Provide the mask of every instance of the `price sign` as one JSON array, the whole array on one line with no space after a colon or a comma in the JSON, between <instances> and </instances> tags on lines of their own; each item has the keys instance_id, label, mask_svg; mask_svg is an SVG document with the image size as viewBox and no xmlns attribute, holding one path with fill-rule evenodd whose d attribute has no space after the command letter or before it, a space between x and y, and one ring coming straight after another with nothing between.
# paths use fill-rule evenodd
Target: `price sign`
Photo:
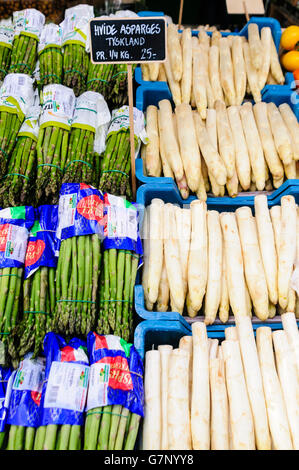
<instances>
[{"instance_id":1,"label":"price sign","mask_svg":"<svg viewBox=\"0 0 299 470\"><path fill-rule=\"evenodd\" d=\"M167 27L165 18L161 17L148 17L144 18L99 19L95 18L90 21L90 40L91 60L93 64L102 63L132 63L155 62L163 62L166 58L166 41Z\"/></svg>"}]
</instances>

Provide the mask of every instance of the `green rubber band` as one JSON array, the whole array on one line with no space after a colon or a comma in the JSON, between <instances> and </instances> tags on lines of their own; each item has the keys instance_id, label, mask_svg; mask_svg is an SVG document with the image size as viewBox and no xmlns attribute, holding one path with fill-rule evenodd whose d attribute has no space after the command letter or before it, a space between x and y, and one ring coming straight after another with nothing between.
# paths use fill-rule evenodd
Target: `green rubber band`
<instances>
[{"instance_id":1,"label":"green rubber band","mask_svg":"<svg viewBox=\"0 0 299 470\"><path fill-rule=\"evenodd\" d=\"M72 302L87 303L91 303L96 304L96 302L94 301L80 300L64 299L59 299L61 300L56 300L56 302Z\"/></svg>"},{"instance_id":2,"label":"green rubber band","mask_svg":"<svg viewBox=\"0 0 299 470\"><path fill-rule=\"evenodd\" d=\"M28 310L30 311L23 311L23 313L27 313L38 314L51 315L53 314L49 312L39 311L32 311Z\"/></svg>"},{"instance_id":3,"label":"green rubber band","mask_svg":"<svg viewBox=\"0 0 299 470\"><path fill-rule=\"evenodd\" d=\"M11 64L10 69L13 69L19 66L25 66L32 74L32 68L26 63L18 63L14 65L12 65Z\"/></svg>"},{"instance_id":4,"label":"green rubber band","mask_svg":"<svg viewBox=\"0 0 299 470\"><path fill-rule=\"evenodd\" d=\"M7 160L9 157L9 155L4 151L5 150L0 147L0 152L3 153L4 156Z\"/></svg>"},{"instance_id":5,"label":"green rubber band","mask_svg":"<svg viewBox=\"0 0 299 470\"><path fill-rule=\"evenodd\" d=\"M139 255L137 255L133 253L131 253L131 256L137 259L139 259Z\"/></svg>"},{"instance_id":6,"label":"green rubber band","mask_svg":"<svg viewBox=\"0 0 299 470\"><path fill-rule=\"evenodd\" d=\"M76 72L77 73L84 79L85 77L83 73L82 72L75 69L71 69L71 70L64 71L65 74L70 73Z\"/></svg>"},{"instance_id":7,"label":"green rubber band","mask_svg":"<svg viewBox=\"0 0 299 470\"><path fill-rule=\"evenodd\" d=\"M103 170L102 173L106 173L113 172L120 173L128 177L129 177L129 174L126 173L122 171L113 169L111 170Z\"/></svg>"},{"instance_id":8,"label":"green rubber band","mask_svg":"<svg viewBox=\"0 0 299 470\"><path fill-rule=\"evenodd\" d=\"M41 167L46 166L54 167L58 169L62 172L64 171L61 169L62 168L54 164L43 163L45 164L41 164L37 165L37 168Z\"/></svg>"},{"instance_id":9,"label":"green rubber band","mask_svg":"<svg viewBox=\"0 0 299 470\"><path fill-rule=\"evenodd\" d=\"M94 414L107 414L116 416L123 417L127 419L129 418L129 415L127 416L120 414L107 411L89 411L86 413L86 417L87 416Z\"/></svg>"},{"instance_id":10,"label":"green rubber band","mask_svg":"<svg viewBox=\"0 0 299 470\"><path fill-rule=\"evenodd\" d=\"M0 335L9 335L12 333L10 332L0 332Z\"/></svg>"},{"instance_id":11,"label":"green rubber band","mask_svg":"<svg viewBox=\"0 0 299 470\"><path fill-rule=\"evenodd\" d=\"M24 175L17 173L10 173L6 174L3 178L3 179L9 176L19 176L24 178L28 180L29 180L29 177L25 176L27 175Z\"/></svg>"},{"instance_id":12,"label":"green rubber band","mask_svg":"<svg viewBox=\"0 0 299 470\"><path fill-rule=\"evenodd\" d=\"M96 78L92 78L94 79L91 79L86 82L87 84L95 81L99 81L101 82L108 83L110 82L104 79Z\"/></svg>"},{"instance_id":13,"label":"green rubber band","mask_svg":"<svg viewBox=\"0 0 299 470\"><path fill-rule=\"evenodd\" d=\"M112 76L112 79L116 77L121 74L127 74L127 71L123 70L125 71L121 71Z\"/></svg>"},{"instance_id":14,"label":"green rubber band","mask_svg":"<svg viewBox=\"0 0 299 470\"><path fill-rule=\"evenodd\" d=\"M52 77L56 77L59 81L60 79L61 78L57 75L52 73L53 74L48 74L40 77L40 81L44 80L45 78Z\"/></svg>"},{"instance_id":15,"label":"green rubber band","mask_svg":"<svg viewBox=\"0 0 299 470\"><path fill-rule=\"evenodd\" d=\"M17 274L12 273L10 274L0 274L0 277L8 277L6 276L11 277L16 277L20 279L22 279L22 276L20 276Z\"/></svg>"},{"instance_id":16,"label":"green rubber band","mask_svg":"<svg viewBox=\"0 0 299 470\"><path fill-rule=\"evenodd\" d=\"M76 162L80 162L85 164L91 168L91 169L93 168L91 164L87 162L83 161L85 160L76 159L71 161L66 165L66 166L64 170L65 172L66 170L72 163Z\"/></svg>"}]
</instances>

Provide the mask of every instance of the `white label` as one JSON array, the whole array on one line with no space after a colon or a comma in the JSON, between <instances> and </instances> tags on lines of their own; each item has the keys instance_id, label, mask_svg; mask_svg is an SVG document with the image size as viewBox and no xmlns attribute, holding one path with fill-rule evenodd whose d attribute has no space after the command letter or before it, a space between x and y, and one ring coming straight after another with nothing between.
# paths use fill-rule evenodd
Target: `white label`
<instances>
[{"instance_id":1,"label":"white label","mask_svg":"<svg viewBox=\"0 0 299 470\"><path fill-rule=\"evenodd\" d=\"M0 103L11 107L15 107L15 105L7 101L7 98L11 96L17 100L22 112L26 115L29 107L33 104L34 100L33 79L26 74L16 73L6 75L0 90Z\"/></svg>"},{"instance_id":2,"label":"white label","mask_svg":"<svg viewBox=\"0 0 299 470\"><path fill-rule=\"evenodd\" d=\"M21 391L26 390L37 392L41 392L45 375L45 368L44 361L32 360L28 359L24 359L20 364L15 376L13 384L12 389Z\"/></svg>"},{"instance_id":3,"label":"white label","mask_svg":"<svg viewBox=\"0 0 299 470\"><path fill-rule=\"evenodd\" d=\"M66 362L57 362L52 362L46 390L44 408L59 408L82 412L84 411L86 400L88 384L89 366L81 364Z\"/></svg>"},{"instance_id":4,"label":"white label","mask_svg":"<svg viewBox=\"0 0 299 470\"><path fill-rule=\"evenodd\" d=\"M27 245L28 234L28 230L24 227L13 225L9 225L6 238L5 251L5 258L20 262L20 263L24 263Z\"/></svg>"},{"instance_id":5,"label":"white label","mask_svg":"<svg viewBox=\"0 0 299 470\"><path fill-rule=\"evenodd\" d=\"M40 106L35 106L29 109L29 115L25 117L25 119L21 127L18 135L21 137L22 133L31 134L35 137L37 138L38 137L39 129L39 120L40 110L41 110Z\"/></svg>"},{"instance_id":6,"label":"white label","mask_svg":"<svg viewBox=\"0 0 299 470\"><path fill-rule=\"evenodd\" d=\"M30 8L19 11L13 13L13 17L15 32L16 35L22 32L26 32L30 33L34 35L39 39L43 26L45 22L45 17L42 13L35 9Z\"/></svg>"},{"instance_id":7,"label":"white label","mask_svg":"<svg viewBox=\"0 0 299 470\"><path fill-rule=\"evenodd\" d=\"M58 218L59 222L58 221L58 226L56 235L59 240L61 237L61 233L63 228L69 227L74 225L75 216L77 203L77 193L70 194L59 196Z\"/></svg>"},{"instance_id":8,"label":"white label","mask_svg":"<svg viewBox=\"0 0 299 470\"><path fill-rule=\"evenodd\" d=\"M69 88L62 85L47 85L43 90L43 109L40 121L40 125L50 121L59 122L64 123L62 124L70 125L73 117L75 106L75 96L73 91Z\"/></svg>"},{"instance_id":9,"label":"white label","mask_svg":"<svg viewBox=\"0 0 299 470\"><path fill-rule=\"evenodd\" d=\"M45 25L42 31L38 47L38 52L40 52L47 46L56 46L61 47L62 43L62 30L60 26L53 23L50 23Z\"/></svg>"},{"instance_id":10,"label":"white label","mask_svg":"<svg viewBox=\"0 0 299 470\"><path fill-rule=\"evenodd\" d=\"M137 221L137 211L133 208L123 206L125 204L123 199L119 197L113 196L109 194L108 198L110 205L107 206L107 236L110 238L123 238L127 237L133 240L137 241L137 230L138 226Z\"/></svg>"},{"instance_id":11,"label":"white label","mask_svg":"<svg viewBox=\"0 0 299 470\"><path fill-rule=\"evenodd\" d=\"M91 364L90 371L89 382L87 402L87 411L97 407L106 406L108 402L107 394L108 392L108 387L110 371L110 364L99 363Z\"/></svg>"}]
</instances>

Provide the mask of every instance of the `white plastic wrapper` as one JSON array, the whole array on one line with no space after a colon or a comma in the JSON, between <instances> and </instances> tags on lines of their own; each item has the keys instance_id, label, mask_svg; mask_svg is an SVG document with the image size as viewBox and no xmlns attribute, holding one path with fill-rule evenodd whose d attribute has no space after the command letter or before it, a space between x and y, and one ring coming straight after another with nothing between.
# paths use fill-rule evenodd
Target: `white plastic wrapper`
<instances>
[{"instance_id":1,"label":"white plastic wrapper","mask_svg":"<svg viewBox=\"0 0 299 470\"><path fill-rule=\"evenodd\" d=\"M105 143L108 127L111 119L111 115L107 104L103 96L99 93L91 91L87 91L81 95L76 99L76 106L72 126L82 128L88 128L95 133L94 152L101 154L105 149Z\"/></svg>"},{"instance_id":2,"label":"white plastic wrapper","mask_svg":"<svg viewBox=\"0 0 299 470\"><path fill-rule=\"evenodd\" d=\"M73 90L63 85L57 84L51 84L43 87L43 99L42 97L43 107L40 119L40 127L45 127L48 125L54 125L58 123L66 129L70 129L74 114L76 99Z\"/></svg>"},{"instance_id":3,"label":"white plastic wrapper","mask_svg":"<svg viewBox=\"0 0 299 470\"><path fill-rule=\"evenodd\" d=\"M0 89L0 107L2 106L9 110L17 109L18 114L22 113L23 114L22 118L24 118L28 113L29 108L33 105L35 95L33 87L33 83L34 81L29 75L20 73L7 74Z\"/></svg>"},{"instance_id":4,"label":"white plastic wrapper","mask_svg":"<svg viewBox=\"0 0 299 470\"><path fill-rule=\"evenodd\" d=\"M14 34L14 30L12 21L9 17L9 19L4 19L0 21L0 44L5 45L9 45L7 46L12 47L12 45Z\"/></svg>"},{"instance_id":5,"label":"white plastic wrapper","mask_svg":"<svg viewBox=\"0 0 299 470\"><path fill-rule=\"evenodd\" d=\"M38 51L39 55L46 47L61 47L62 45L62 29L60 25L57 25L53 23L49 23L49 24L44 25L43 29L41 33L40 40L38 46Z\"/></svg>"},{"instance_id":6,"label":"white plastic wrapper","mask_svg":"<svg viewBox=\"0 0 299 470\"><path fill-rule=\"evenodd\" d=\"M13 13L14 36L18 36L21 33L27 33L34 36L38 40L39 40L43 27L45 23L45 15L39 11L31 8L26 9L14 12Z\"/></svg>"},{"instance_id":7,"label":"white plastic wrapper","mask_svg":"<svg viewBox=\"0 0 299 470\"><path fill-rule=\"evenodd\" d=\"M39 130L39 120L41 109L40 105L36 105L29 108L28 114L27 114L18 134L18 136L28 136L32 138L37 141Z\"/></svg>"},{"instance_id":8,"label":"white plastic wrapper","mask_svg":"<svg viewBox=\"0 0 299 470\"><path fill-rule=\"evenodd\" d=\"M62 29L62 44L63 46L74 41L77 42L79 41L84 47L89 43L89 22L94 16L94 9L92 5L81 4L65 10L65 18L60 25Z\"/></svg>"},{"instance_id":9,"label":"white plastic wrapper","mask_svg":"<svg viewBox=\"0 0 299 470\"><path fill-rule=\"evenodd\" d=\"M120 108L112 111L112 117L110 125L108 131L107 136L113 132L117 132L121 129L127 129L130 127L129 116L129 106L125 105ZM147 142L147 136L145 128L145 120L143 112L134 107L133 110L134 130L134 134L138 140L138 145L135 151L135 158L138 154L141 146L141 141L146 144Z\"/></svg>"}]
</instances>

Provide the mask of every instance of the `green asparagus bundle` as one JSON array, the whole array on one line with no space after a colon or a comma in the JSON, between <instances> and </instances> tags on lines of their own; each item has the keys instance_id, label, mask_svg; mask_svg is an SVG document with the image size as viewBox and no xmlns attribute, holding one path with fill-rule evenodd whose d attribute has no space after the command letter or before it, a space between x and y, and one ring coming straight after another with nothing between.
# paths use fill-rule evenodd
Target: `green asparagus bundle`
<instances>
[{"instance_id":1,"label":"green asparagus bundle","mask_svg":"<svg viewBox=\"0 0 299 470\"><path fill-rule=\"evenodd\" d=\"M127 64L116 64L114 69L114 73L112 79L113 83L113 87L110 94L109 98L110 100L111 106L116 107L120 107L124 105L128 104L128 95L127 72ZM137 66L132 63L132 74Z\"/></svg>"},{"instance_id":2,"label":"green asparagus bundle","mask_svg":"<svg viewBox=\"0 0 299 470\"><path fill-rule=\"evenodd\" d=\"M12 48L13 34L13 28L12 21L9 17L9 19L4 19L0 21L0 81L2 81L8 72L9 67Z\"/></svg>"},{"instance_id":3,"label":"green asparagus bundle","mask_svg":"<svg viewBox=\"0 0 299 470\"><path fill-rule=\"evenodd\" d=\"M36 64L38 56L38 44L40 36L45 20L45 16L37 10L29 8L19 11L13 13L13 21L15 32L15 34L12 46L11 61L9 71L12 73L25 73L31 75L33 74Z\"/></svg>"},{"instance_id":4,"label":"green asparagus bundle","mask_svg":"<svg viewBox=\"0 0 299 470\"><path fill-rule=\"evenodd\" d=\"M116 65L112 64L94 64L89 60L89 64L87 80L87 90L94 91L102 94L107 102L109 101L114 85L113 76Z\"/></svg>"},{"instance_id":5,"label":"green asparagus bundle","mask_svg":"<svg viewBox=\"0 0 299 470\"><path fill-rule=\"evenodd\" d=\"M135 445L141 418L143 414L143 366L141 358L133 345L126 342L122 337L109 335L105 336L90 332L87 338L87 347L91 366L86 409L87 409L84 432L84 450L133 450ZM100 393L105 384L106 394Z\"/></svg>"},{"instance_id":6,"label":"green asparagus bundle","mask_svg":"<svg viewBox=\"0 0 299 470\"><path fill-rule=\"evenodd\" d=\"M53 327L58 333L68 335L85 335L94 327L96 319L98 288L98 283L100 271L101 253L99 236L97 234L89 235L76 236L62 241L58 261L56 276L56 292L57 302Z\"/></svg>"},{"instance_id":7,"label":"green asparagus bundle","mask_svg":"<svg viewBox=\"0 0 299 470\"><path fill-rule=\"evenodd\" d=\"M130 199L132 196L130 180L131 161L130 156L130 134L129 129L122 129L115 133L108 135L105 152L103 157L99 187L101 191L117 195L125 195Z\"/></svg>"},{"instance_id":8,"label":"green asparagus bundle","mask_svg":"<svg viewBox=\"0 0 299 470\"><path fill-rule=\"evenodd\" d=\"M0 179L5 175L9 160L16 143L17 137L24 119L33 103L34 99L33 81L28 75L20 74L7 74L0 89Z\"/></svg>"},{"instance_id":9,"label":"green asparagus bundle","mask_svg":"<svg viewBox=\"0 0 299 470\"><path fill-rule=\"evenodd\" d=\"M44 348L46 359L46 375L43 387L41 399L41 426L37 429L34 444L34 450L81 450L81 440L82 426L84 423L84 411L88 385L89 362L86 349L86 342L77 338L73 338L67 343L62 337L51 332L46 335L44 342Z\"/></svg>"},{"instance_id":10,"label":"green asparagus bundle","mask_svg":"<svg viewBox=\"0 0 299 470\"><path fill-rule=\"evenodd\" d=\"M119 250L112 248L103 251L103 269L101 273L100 283L99 306L99 314L98 323L96 331L100 334L113 334L121 336L127 341L132 339L133 323L133 301L134 289L139 261L139 256L134 252L127 250Z\"/></svg>"},{"instance_id":11,"label":"green asparagus bundle","mask_svg":"<svg viewBox=\"0 0 299 470\"><path fill-rule=\"evenodd\" d=\"M36 166L36 146L39 127L39 120L40 106L35 106L30 109L26 118L21 127L17 137L17 141L8 164L7 172L3 180L0 190L0 207L6 207L33 204L32 192Z\"/></svg>"},{"instance_id":12,"label":"green asparagus bundle","mask_svg":"<svg viewBox=\"0 0 299 470\"><path fill-rule=\"evenodd\" d=\"M52 84L43 88L43 97L42 95L43 108L40 121L40 127L37 144L37 171L36 194L36 204L56 204L58 201L59 192L62 181L63 172L67 159L68 144L70 127L71 120L73 116L75 101L75 97L72 90L59 84Z\"/></svg>"},{"instance_id":13,"label":"green asparagus bundle","mask_svg":"<svg viewBox=\"0 0 299 470\"><path fill-rule=\"evenodd\" d=\"M9 429L8 440L6 450L14 451L19 450L33 450L36 428L34 427L27 427L19 425L11 425Z\"/></svg>"},{"instance_id":14,"label":"green asparagus bundle","mask_svg":"<svg viewBox=\"0 0 299 470\"><path fill-rule=\"evenodd\" d=\"M111 117L109 109L103 98L99 93L88 91L79 96L76 101L76 106L72 123L66 164L64 170L63 182L83 183L88 184L94 184L96 178L100 171L99 164L99 156L95 153L95 141L98 146L98 136L101 132L101 129L109 123Z\"/></svg>"},{"instance_id":15,"label":"green asparagus bundle","mask_svg":"<svg viewBox=\"0 0 299 470\"><path fill-rule=\"evenodd\" d=\"M2 341L6 342L12 330L16 325L18 321L23 299L22 296L22 284L25 256L28 238L28 231L34 223L34 211L32 206L19 206L0 210L0 309L0 333Z\"/></svg>"},{"instance_id":16,"label":"green asparagus bundle","mask_svg":"<svg viewBox=\"0 0 299 470\"><path fill-rule=\"evenodd\" d=\"M39 61L40 81L41 85L46 85L56 83L62 83L63 58L62 55L62 30L60 26L53 23L50 23L45 25L42 31L38 47Z\"/></svg>"},{"instance_id":17,"label":"green asparagus bundle","mask_svg":"<svg viewBox=\"0 0 299 470\"><path fill-rule=\"evenodd\" d=\"M78 96L83 93L86 89L86 82L88 71L89 60L89 56L85 50L85 47L79 44L67 44L64 46L63 63L63 84L73 89L76 96Z\"/></svg>"}]
</instances>

